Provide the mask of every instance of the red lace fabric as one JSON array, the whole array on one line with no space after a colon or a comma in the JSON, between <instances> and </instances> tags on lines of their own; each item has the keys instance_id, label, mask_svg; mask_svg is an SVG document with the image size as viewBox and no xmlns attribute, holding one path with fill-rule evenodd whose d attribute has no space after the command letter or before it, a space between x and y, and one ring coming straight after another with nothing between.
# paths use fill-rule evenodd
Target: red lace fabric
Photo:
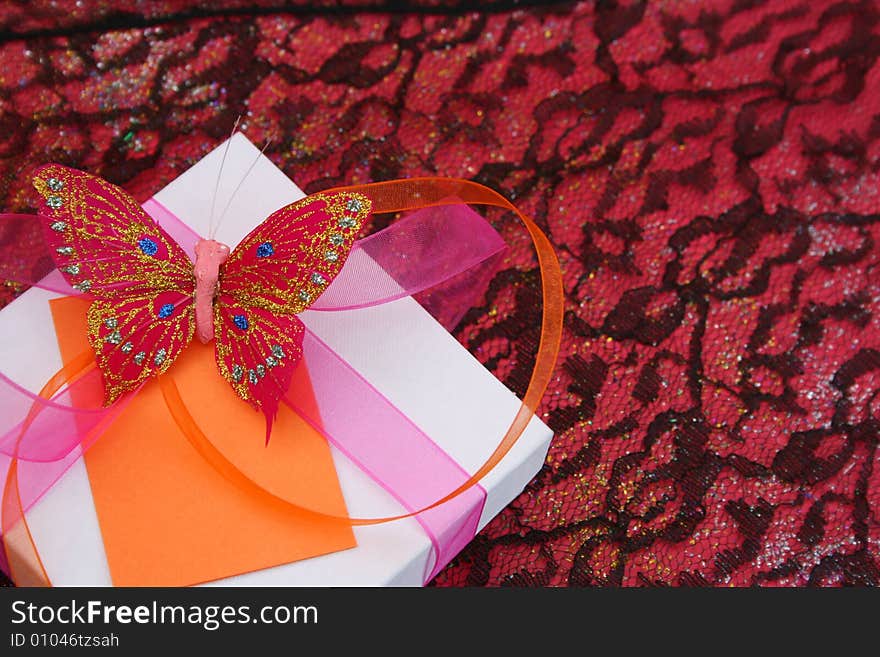
<instances>
[{"instance_id":1,"label":"red lace fabric","mask_svg":"<svg viewBox=\"0 0 880 657\"><path fill-rule=\"evenodd\" d=\"M383 14L380 3L297 3L282 12L269 3L215 2L210 12L169 0L138 13L127 3L18 2L0 8L0 197L5 211L26 211L33 203L26 174L48 160L92 170L145 199L224 138L239 113L251 141L273 140L266 153L307 191L397 177L439 175L471 178L502 191L543 226L559 251L567 286L566 331L558 373L541 412L556 434L544 467L527 489L436 578L435 585L877 585L880 542L880 272L877 243L880 238L880 11L874 2L778 1L563 3L540 7L493 1L479 14L448 3L416 2ZM482 305L467 313L455 333L513 391L524 391L539 324L536 266L526 241L511 223L501 224L512 249Z\"/></svg>"}]
</instances>

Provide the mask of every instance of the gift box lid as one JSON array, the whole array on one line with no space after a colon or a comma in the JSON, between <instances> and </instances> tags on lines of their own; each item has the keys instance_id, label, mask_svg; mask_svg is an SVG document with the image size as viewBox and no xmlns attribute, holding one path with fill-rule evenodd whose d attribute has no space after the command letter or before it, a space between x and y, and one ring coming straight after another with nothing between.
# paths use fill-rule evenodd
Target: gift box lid
<instances>
[{"instance_id":1,"label":"gift box lid","mask_svg":"<svg viewBox=\"0 0 880 657\"><path fill-rule=\"evenodd\" d=\"M520 401L464 348L412 298L407 297L379 306L333 313L307 311L300 316L308 328L336 352L421 429L469 474L476 471L494 449L519 407ZM430 540L417 520L407 519L384 524L355 527L356 548L217 580L211 584L267 586L292 585L338 586L361 585L421 585L434 557ZM80 460L28 513L29 524L53 583L63 585L108 585L111 580L85 466ZM243 181L231 201L221 193L216 201L224 216L215 239L233 246L272 211L305 195L243 136L237 133L230 141L223 166L223 179ZM48 347L39 363L28 362L13 339L0 345L4 370L35 392L61 365L47 302L54 294L32 288L0 312L0 328L5 334ZM553 432L535 416L521 437L500 463L480 481L487 494L478 523L480 529L522 491L544 461ZM211 197L217 184L217 174L226 146L222 144L153 197L201 235L207 233ZM331 449L348 511L353 516L395 515L405 512L397 501L335 448Z\"/></svg>"}]
</instances>

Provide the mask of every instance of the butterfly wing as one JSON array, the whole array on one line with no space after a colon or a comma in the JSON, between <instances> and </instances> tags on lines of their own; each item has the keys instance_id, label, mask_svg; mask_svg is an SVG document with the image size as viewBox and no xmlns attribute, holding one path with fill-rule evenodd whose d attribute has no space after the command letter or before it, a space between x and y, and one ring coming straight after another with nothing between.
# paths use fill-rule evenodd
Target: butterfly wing
<instances>
[{"instance_id":1,"label":"butterfly wing","mask_svg":"<svg viewBox=\"0 0 880 657\"><path fill-rule=\"evenodd\" d=\"M296 315L306 309L317 299L339 272L370 212L371 204L368 198L359 193L314 194L282 208L271 215L237 246L220 271L220 294L214 304L215 332L215 355L220 372L230 383L238 395L265 413L269 427L277 411L279 401L288 389L294 368L301 358L304 327Z\"/></svg>"},{"instance_id":2,"label":"butterfly wing","mask_svg":"<svg viewBox=\"0 0 880 657\"><path fill-rule=\"evenodd\" d=\"M230 296L221 295L215 300L214 311L215 337L215 357L220 374L230 383L237 394L256 408L263 411L267 418L267 436L278 407L279 401L288 389L294 369L302 357L302 343L305 327L295 315L279 315L262 308L241 306ZM247 323L242 322L241 317L247 317Z\"/></svg>"},{"instance_id":3,"label":"butterfly wing","mask_svg":"<svg viewBox=\"0 0 880 657\"><path fill-rule=\"evenodd\" d=\"M149 376L166 371L191 339L194 331L194 280L192 263L181 247L123 190L95 176L52 163L37 170L33 183L41 197L38 213L44 222L44 233L57 267L75 289L95 298L88 312L88 336L105 381L105 401L110 404L121 394L136 387Z\"/></svg>"}]
</instances>

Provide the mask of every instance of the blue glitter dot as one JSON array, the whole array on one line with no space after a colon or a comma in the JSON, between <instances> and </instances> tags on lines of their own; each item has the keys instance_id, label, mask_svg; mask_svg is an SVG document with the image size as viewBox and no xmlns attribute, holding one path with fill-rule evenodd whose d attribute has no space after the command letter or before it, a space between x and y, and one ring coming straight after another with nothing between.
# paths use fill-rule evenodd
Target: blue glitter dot
<instances>
[{"instance_id":1,"label":"blue glitter dot","mask_svg":"<svg viewBox=\"0 0 880 657\"><path fill-rule=\"evenodd\" d=\"M262 258L268 257L274 254L274 249L271 243L265 242L258 246L257 251L257 257Z\"/></svg>"},{"instance_id":2,"label":"blue glitter dot","mask_svg":"<svg viewBox=\"0 0 880 657\"><path fill-rule=\"evenodd\" d=\"M249 327L249 323L247 317L243 315L234 315L233 320L234 324L241 330L247 330Z\"/></svg>"},{"instance_id":3,"label":"blue glitter dot","mask_svg":"<svg viewBox=\"0 0 880 657\"><path fill-rule=\"evenodd\" d=\"M165 303L167 304L162 305L158 312L158 317L163 319L168 317L173 314L174 309L174 305L170 303Z\"/></svg>"},{"instance_id":4,"label":"blue glitter dot","mask_svg":"<svg viewBox=\"0 0 880 657\"><path fill-rule=\"evenodd\" d=\"M145 255L149 256L153 256L157 253L158 249L157 243L152 239L148 237L144 237L139 240L137 244L140 249Z\"/></svg>"}]
</instances>

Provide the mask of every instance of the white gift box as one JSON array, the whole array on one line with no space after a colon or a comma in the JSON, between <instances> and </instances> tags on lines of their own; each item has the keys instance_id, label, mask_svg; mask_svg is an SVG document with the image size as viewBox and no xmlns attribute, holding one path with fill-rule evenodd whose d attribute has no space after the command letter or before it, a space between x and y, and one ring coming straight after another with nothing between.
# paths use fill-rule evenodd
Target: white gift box
<instances>
[{"instance_id":1,"label":"white gift box","mask_svg":"<svg viewBox=\"0 0 880 657\"><path fill-rule=\"evenodd\" d=\"M308 311L300 315L304 323L409 418L469 474L475 472L493 450L520 406L519 400L491 374L411 297L378 306L332 313ZM353 528L358 547L214 581L208 585L285 586L419 586L432 567L432 543L420 524L411 518L382 524ZM81 459L27 513L29 526L46 570L54 585L91 586L112 584L85 464ZM35 393L62 365L47 301L57 295L32 287L0 312L0 359L2 371ZM237 181L254 165L231 202L215 239L233 246L273 211L305 195L302 191L239 133L230 140L222 178ZM487 494L479 522L480 529L518 495L543 464L553 432L535 416L519 440L499 464L480 481ZM225 144L220 146L153 197L202 236L207 233L212 195ZM399 515L406 512L396 500L336 449L331 447L347 509L351 516ZM41 359L31 361L21 343L40 345ZM218 197L218 212L229 197Z\"/></svg>"}]
</instances>

